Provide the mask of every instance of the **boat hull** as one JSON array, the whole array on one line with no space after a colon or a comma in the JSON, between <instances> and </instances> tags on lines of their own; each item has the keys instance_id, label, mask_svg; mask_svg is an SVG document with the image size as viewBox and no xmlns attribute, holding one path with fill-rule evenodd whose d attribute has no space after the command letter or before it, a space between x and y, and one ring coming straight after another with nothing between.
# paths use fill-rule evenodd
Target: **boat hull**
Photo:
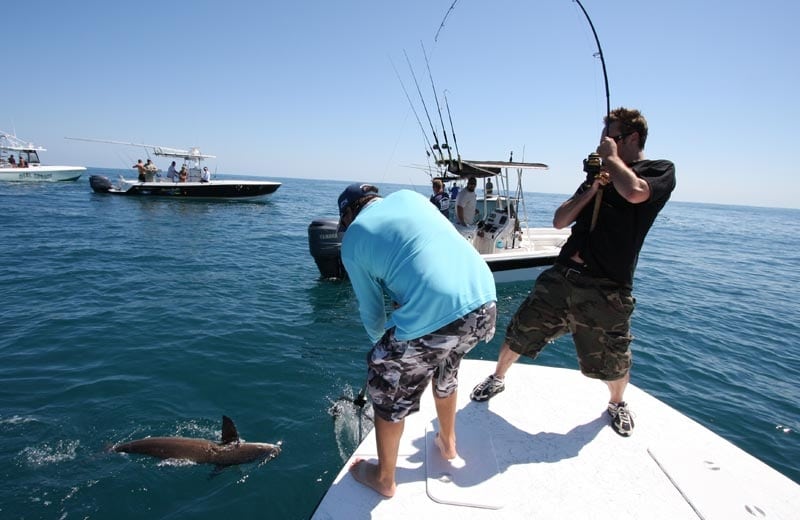
<instances>
[{"instance_id":1,"label":"boat hull","mask_svg":"<svg viewBox=\"0 0 800 520\"><path fill-rule=\"evenodd\" d=\"M86 167L58 166L34 166L24 167L26 168L8 167L0 168L0 181L13 182L61 182L74 181L80 178Z\"/></svg>"},{"instance_id":2,"label":"boat hull","mask_svg":"<svg viewBox=\"0 0 800 520\"><path fill-rule=\"evenodd\" d=\"M94 192L137 197L197 198L208 199L244 199L261 197L273 193L282 185L278 182L239 180L215 180L207 182L134 182L122 180L114 186L105 176L92 175L90 179L90 184Z\"/></svg>"}]
</instances>

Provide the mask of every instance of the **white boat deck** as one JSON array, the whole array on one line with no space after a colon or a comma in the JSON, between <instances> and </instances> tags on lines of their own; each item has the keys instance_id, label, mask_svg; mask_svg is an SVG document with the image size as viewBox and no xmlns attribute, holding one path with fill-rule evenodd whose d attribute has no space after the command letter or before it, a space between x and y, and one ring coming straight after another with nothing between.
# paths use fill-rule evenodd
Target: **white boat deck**
<instances>
[{"instance_id":1,"label":"white boat deck","mask_svg":"<svg viewBox=\"0 0 800 520\"><path fill-rule=\"evenodd\" d=\"M436 414L428 388L419 413L407 418L398 461L396 496L388 500L355 481L346 470L355 457L377 460L373 430L342 469L315 512L313 519L471 519L693 519L720 520L743 519L800 519L800 486L796 483L679 412L632 385L625 392L636 422L634 434L626 439L612 431L606 411L607 393L604 383L583 377L578 371L518 363L509 371L505 391L484 404L469 401L471 388L494 370L494 362L464 360L459 375L460 385L457 430L460 457L451 465L433 452L426 464L426 445L430 442ZM470 506L439 503L448 501L474 504Z\"/></svg>"}]
</instances>

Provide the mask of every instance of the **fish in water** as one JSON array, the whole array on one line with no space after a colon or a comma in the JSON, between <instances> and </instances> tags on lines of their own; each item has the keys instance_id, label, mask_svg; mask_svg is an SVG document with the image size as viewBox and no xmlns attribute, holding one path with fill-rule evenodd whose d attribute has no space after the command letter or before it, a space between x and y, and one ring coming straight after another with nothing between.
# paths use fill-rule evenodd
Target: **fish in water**
<instances>
[{"instance_id":1,"label":"fish in water","mask_svg":"<svg viewBox=\"0 0 800 520\"><path fill-rule=\"evenodd\" d=\"M163 459L176 459L192 461L196 463L213 464L219 468L251 462L258 460L269 460L276 457L281 451L281 443L274 444L250 442L242 442L239 437L238 432L232 420L228 416L223 416L222 427L222 437L219 443L204 439L180 437L149 437L115 445L111 449L116 452L139 454L151 456Z\"/></svg>"}]
</instances>

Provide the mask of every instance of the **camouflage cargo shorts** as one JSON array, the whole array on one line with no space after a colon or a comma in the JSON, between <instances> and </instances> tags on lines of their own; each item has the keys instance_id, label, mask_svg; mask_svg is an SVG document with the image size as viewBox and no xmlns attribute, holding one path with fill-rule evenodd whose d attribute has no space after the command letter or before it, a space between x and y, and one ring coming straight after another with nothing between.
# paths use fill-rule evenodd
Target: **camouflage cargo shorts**
<instances>
[{"instance_id":1,"label":"camouflage cargo shorts","mask_svg":"<svg viewBox=\"0 0 800 520\"><path fill-rule=\"evenodd\" d=\"M632 364L630 322L635 302L630 290L611 280L580 274L557 265L540 274L533 289L514 315L507 329L506 340L512 351L535 359L548 343L567 333L572 333L581 372L588 377L609 381L620 379L628 373Z\"/></svg>"},{"instance_id":2,"label":"camouflage cargo shorts","mask_svg":"<svg viewBox=\"0 0 800 520\"><path fill-rule=\"evenodd\" d=\"M403 341L394 338L394 329L389 329L368 354L368 389L375 414L386 421L397 422L419 409L421 396L433 378L435 394L439 397L449 397L458 387L457 375L460 362L464 355L481 341L490 341L495 334L496 307L494 302L490 302L432 333L413 340Z\"/></svg>"}]
</instances>

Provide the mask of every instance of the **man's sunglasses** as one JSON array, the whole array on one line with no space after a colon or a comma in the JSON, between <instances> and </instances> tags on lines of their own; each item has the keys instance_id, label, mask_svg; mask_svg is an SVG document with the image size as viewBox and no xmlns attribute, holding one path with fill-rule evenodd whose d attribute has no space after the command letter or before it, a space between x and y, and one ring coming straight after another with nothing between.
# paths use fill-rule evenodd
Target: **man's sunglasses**
<instances>
[{"instance_id":1,"label":"man's sunglasses","mask_svg":"<svg viewBox=\"0 0 800 520\"><path fill-rule=\"evenodd\" d=\"M624 139L626 137L630 135L635 132L630 132L626 133L623 133L616 136L607 136L612 139L617 143Z\"/></svg>"}]
</instances>

